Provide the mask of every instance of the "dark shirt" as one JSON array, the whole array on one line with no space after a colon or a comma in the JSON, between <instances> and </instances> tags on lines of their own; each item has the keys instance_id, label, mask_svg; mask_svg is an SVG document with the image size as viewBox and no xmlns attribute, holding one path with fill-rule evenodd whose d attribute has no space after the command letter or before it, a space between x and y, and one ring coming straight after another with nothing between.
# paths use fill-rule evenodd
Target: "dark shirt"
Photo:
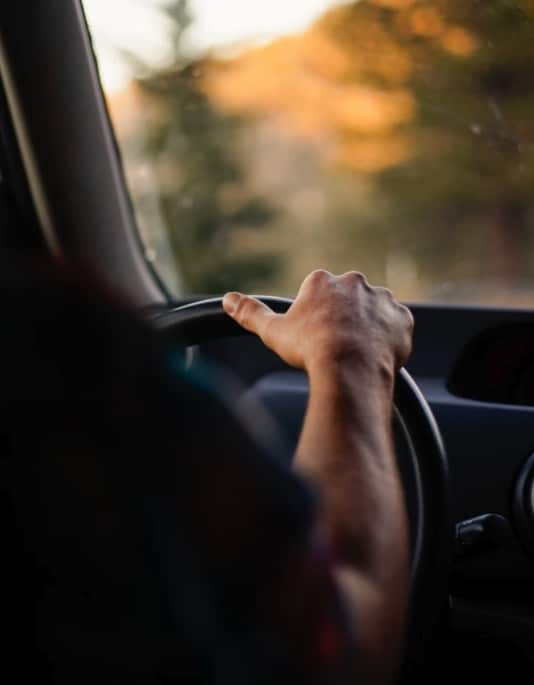
<instances>
[{"instance_id":1,"label":"dark shirt","mask_svg":"<svg viewBox=\"0 0 534 685\"><path fill-rule=\"evenodd\" d=\"M2 431L2 498L5 527L4 627L9 633L4 659L23 677L39 677L39 682L72 683L272 683L275 678L293 677L289 646L263 619L268 602L277 603L271 578L283 576L285 562L306 542L313 523L314 500L308 488L288 469L289 455L280 453L280 441L260 439L255 417L238 418L224 397L224 386L211 375L191 378L177 362L179 351L163 346L149 327L123 305L71 274L46 268L5 274L1 291L4 333L0 340Z\"/></svg>"}]
</instances>

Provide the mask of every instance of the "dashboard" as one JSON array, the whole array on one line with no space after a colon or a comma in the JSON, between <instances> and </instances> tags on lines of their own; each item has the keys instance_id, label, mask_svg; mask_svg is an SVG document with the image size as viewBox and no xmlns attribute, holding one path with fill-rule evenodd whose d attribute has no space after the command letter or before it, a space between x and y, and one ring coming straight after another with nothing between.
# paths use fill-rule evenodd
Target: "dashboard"
<instances>
[{"instance_id":1,"label":"dashboard","mask_svg":"<svg viewBox=\"0 0 534 685\"><path fill-rule=\"evenodd\" d=\"M534 459L534 400L532 380L534 376L534 320L531 312L525 311L416 306L412 308L416 320L414 353L407 367L430 404L443 435L451 473L451 540L455 539L448 585L449 629L475 641L492 637L501 645L518 650L529 663L534 659ZM305 376L290 369L252 336L206 342L193 350L190 365L209 363L223 366L235 380L236 394L242 403L259 399L277 419L291 445L296 444L306 406L308 389Z\"/></svg>"}]
</instances>

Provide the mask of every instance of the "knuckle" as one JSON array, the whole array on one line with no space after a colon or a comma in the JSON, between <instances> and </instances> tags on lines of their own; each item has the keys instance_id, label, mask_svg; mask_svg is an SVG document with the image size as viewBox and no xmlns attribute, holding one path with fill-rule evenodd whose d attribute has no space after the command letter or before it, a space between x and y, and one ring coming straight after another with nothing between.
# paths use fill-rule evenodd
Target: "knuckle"
<instances>
[{"instance_id":1,"label":"knuckle","mask_svg":"<svg viewBox=\"0 0 534 685\"><path fill-rule=\"evenodd\" d=\"M373 290L366 277L362 272L354 271L348 271L339 278L350 287L363 290L369 293Z\"/></svg>"},{"instance_id":2,"label":"knuckle","mask_svg":"<svg viewBox=\"0 0 534 685\"><path fill-rule=\"evenodd\" d=\"M409 308L402 304L399 304L399 309L406 319L409 327L411 329L413 329L415 323L413 315Z\"/></svg>"},{"instance_id":3,"label":"knuckle","mask_svg":"<svg viewBox=\"0 0 534 685\"><path fill-rule=\"evenodd\" d=\"M252 300L247 296L242 296L238 304L236 309L235 316L239 321L240 323L245 324L249 321L253 304Z\"/></svg>"},{"instance_id":4,"label":"knuckle","mask_svg":"<svg viewBox=\"0 0 534 685\"><path fill-rule=\"evenodd\" d=\"M390 289L386 287L385 287L380 286L373 289L377 295L381 296L385 298L390 301L395 301L394 295Z\"/></svg>"},{"instance_id":5,"label":"knuckle","mask_svg":"<svg viewBox=\"0 0 534 685\"><path fill-rule=\"evenodd\" d=\"M358 282L366 291L371 292L373 288L372 287L369 282L365 274L358 272L357 274L358 278Z\"/></svg>"},{"instance_id":6,"label":"knuckle","mask_svg":"<svg viewBox=\"0 0 534 685\"><path fill-rule=\"evenodd\" d=\"M365 277L362 273L355 271L349 271L342 275L341 279L342 278L348 282L356 284L365 281Z\"/></svg>"},{"instance_id":7,"label":"knuckle","mask_svg":"<svg viewBox=\"0 0 534 685\"><path fill-rule=\"evenodd\" d=\"M315 282L319 283L324 281L328 279L331 275L329 272L323 269L315 269L309 274L308 278L312 283Z\"/></svg>"}]
</instances>

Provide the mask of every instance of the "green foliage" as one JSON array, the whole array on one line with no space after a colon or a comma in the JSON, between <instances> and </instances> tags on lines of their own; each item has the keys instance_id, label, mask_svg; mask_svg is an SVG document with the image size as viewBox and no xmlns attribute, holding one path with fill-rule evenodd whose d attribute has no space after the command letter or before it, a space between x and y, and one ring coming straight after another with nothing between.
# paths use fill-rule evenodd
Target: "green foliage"
<instances>
[{"instance_id":1,"label":"green foliage","mask_svg":"<svg viewBox=\"0 0 534 685\"><path fill-rule=\"evenodd\" d=\"M210 101L201 86L206 60L190 61L183 51L190 19L186 0L179 0L165 7L174 54L173 63L161 71L139 70L142 93L163 112L149 128L139 155L160 174L159 201L171 248L187 292L213 293L229 288L292 287L304 276L297 268L324 266L336 272L355 267L367 271L372 279L389 279L391 262L413 265L418 286L408 296L441 297L440 284L451 282L481 287L486 280L520 288L528 281L534 283L534 75L534 24L528 10L534 3L509 0L442 0L414 2L403 7L386 7L384 2L361 1L332 11L322 20L333 42L350 54L355 66L341 84L367 85L387 94L402 89L414 98L415 116L381 133L335 131L337 142L400 134L412 143L408 159L368 173L341 166L335 170L311 165L302 171L307 180L301 184L289 177L287 185L322 196L323 214L310 218L310 213L294 211L294 196L271 190L260 197L247 180L253 164L241 145L243 131L251 131L262 116L246 110L239 116L224 114ZM399 83L377 64L390 48L406 55L412 70ZM414 26L414 12L431 10L442 24L437 29ZM461 30L455 46L444 42L445 30ZM299 160L300 143L290 142L287 154ZM391 284L404 296L402 279ZM375 36L382 36L383 43L374 44ZM276 152L269 163L277 165Z\"/></svg>"},{"instance_id":2,"label":"green foliage","mask_svg":"<svg viewBox=\"0 0 534 685\"><path fill-rule=\"evenodd\" d=\"M174 54L172 62L167 68L149 73L137 81L144 95L166 113L160 122L149 128L142 148L139 152L141 159L151 164L157 175L159 168L176 175L176 183L170 186L162 182L159 187L159 202L168 231L168 238L185 292L216 293L229 288L254 289L257 284L268 280L280 263L276 254L249 255L240 249L237 239L242 232L259 230L273 218L275 211L264 198L245 194L235 207L225 208L220 201L221 191L230 184L239 185L243 172L237 155L236 138L239 128L239 120L222 115L213 108L199 86L203 63L192 63L185 58L182 51L183 37L190 23L186 0L179 0L164 8L169 19L170 39Z\"/></svg>"},{"instance_id":3,"label":"green foliage","mask_svg":"<svg viewBox=\"0 0 534 685\"><path fill-rule=\"evenodd\" d=\"M514 1L498 0L483 3L443 0L436 4L447 21L467 27L476 37L479 47L470 56L457 56L443 51L432 41L414 41L409 47L415 63L422 67L414 70L410 85L416 97L419 112L410 129L417 146L415 158L409 163L384 173L378 181L388 200L393 242L411 254L428 280L461 280L467 273L473 281L488 276L505 281L508 285L521 284L534 276L529 255L533 248L532 212L534 180L534 25Z\"/></svg>"}]
</instances>

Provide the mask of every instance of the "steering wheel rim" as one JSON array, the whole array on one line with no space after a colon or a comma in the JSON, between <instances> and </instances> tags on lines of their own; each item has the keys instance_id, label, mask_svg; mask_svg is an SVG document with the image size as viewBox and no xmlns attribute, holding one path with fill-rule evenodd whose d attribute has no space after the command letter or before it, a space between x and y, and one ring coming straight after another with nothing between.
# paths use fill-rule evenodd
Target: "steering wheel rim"
<instances>
[{"instance_id":1,"label":"steering wheel rim","mask_svg":"<svg viewBox=\"0 0 534 685\"><path fill-rule=\"evenodd\" d=\"M450 515L448 464L441 434L431 410L419 388L406 369L402 368L397 372L394 395L394 413L397 425L404 434L416 463L414 472L420 480L415 489L420 497L419 508L422 513L419 517L417 534L420 538L415 544L412 559L411 595L405 651L405 668L419 665L424 657L425 645L447 598L446 590L452 543ZM221 338L253 335L241 327L223 311L222 298L212 298L190 303L156 315L152 319L152 324L169 342L183 346L195 345ZM256 296L276 313L285 313L292 303L291 299L271 296ZM408 486L403 482L405 492Z\"/></svg>"}]
</instances>

